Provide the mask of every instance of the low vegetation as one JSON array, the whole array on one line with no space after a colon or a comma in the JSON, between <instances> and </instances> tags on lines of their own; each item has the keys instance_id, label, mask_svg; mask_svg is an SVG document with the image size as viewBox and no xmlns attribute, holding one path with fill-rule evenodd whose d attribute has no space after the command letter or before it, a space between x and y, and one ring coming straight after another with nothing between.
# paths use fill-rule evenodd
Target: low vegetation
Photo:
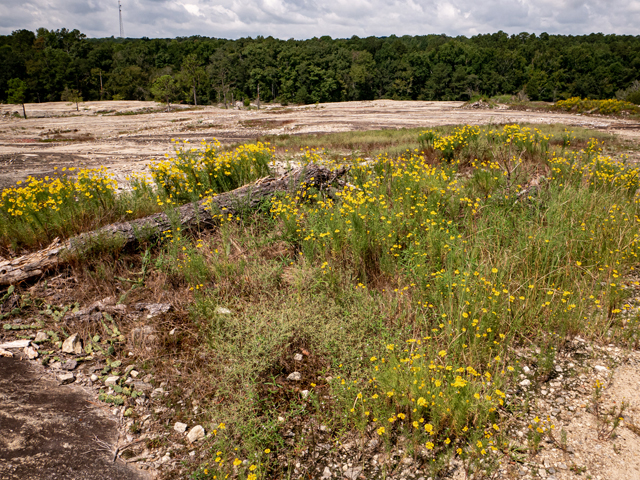
<instances>
[{"instance_id":1,"label":"low vegetation","mask_svg":"<svg viewBox=\"0 0 640 480\"><path fill-rule=\"evenodd\" d=\"M380 153L366 158L336 153L346 134L323 137L299 153L297 139L274 141L281 160L350 168L346 181L325 192L302 186L292 193L282 193L257 211L222 220L216 231L167 231L157 242L144 245L143 275L134 282L111 274L96 260L90 262L94 283L136 285L136 292L119 297L123 303L162 286L186 312L161 351L147 359L147 367L166 372L179 366L182 378L166 402L184 419L198 406L198 421L212 434L205 441L206 457L188 465L194 478L268 479L290 476L301 451L315 448L314 436L303 433L308 426L327 426L335 442L351 435L378 440L388 452L400 446L435 475L454 457L471 469L491 470L512 447L507 420L528 408L518 400L519 348L537 346L539 366L553 368L553 356L572 335L636 346L640 340L637 318L625 316L628 285L638 263L639 169L622 157L604 153L602 140L558 127L539 129L516 125L481 127L468 126L396 133L405 148L393 154ZM264 175L275 156L273 147L264 144L248 145L225 151L214 143L197 146L179 145L175 156L153 167L153 182L139 179L132 192L116 195L115 186L104 172L82 173L76 179L34 180L3 193L1 221L3 244L33 245L35 237L67 234L77 230L72 210L102 218L127 218L226 191ZM350 133L353 144L374 146L391 133ZM131 275L140 264L131 261Z\"/></svg>"}]
</instances>

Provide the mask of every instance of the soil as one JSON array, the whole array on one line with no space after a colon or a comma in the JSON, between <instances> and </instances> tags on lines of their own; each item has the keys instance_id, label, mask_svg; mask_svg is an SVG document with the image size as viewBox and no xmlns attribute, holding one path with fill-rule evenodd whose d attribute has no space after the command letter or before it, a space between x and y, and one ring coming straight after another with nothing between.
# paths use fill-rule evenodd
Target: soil
<instances>
[{"instance_id":1,"label":"soil","mask_svg":"<svg viewBox=\"0 0 640 480\"><path fill-rule=\"evenodd\" d=\"M107 166L120 183L133 171L143 172L150 161L172 151L171 138L198 141L215 137L225 144L256 140L261 135L324 133L343 131L427 127L440 125L506 123L560 124L605 130L636 139L640 137L640 124L630 120L552 112L510 110L503 106L492 109L477 109L463 108L463 102L438 102L378 100L286 107L268 105L260 109L226 109L215 106L192 107L174 106L170 112L153 102L127 101L83 102L77 112L74 105L62 102L26 105L27 120L14 115L18 110L15 105L0 105L0 190L30 175L41 176L52 175L55 167L83 166L88 167Z\"/></svg>"},{"instance_id":2,"label":"soil","mask_svg":"<svg viewBox=\"0 0 640 480\"><path fill-rule=\"evenodd\" d=\"M44 372L43 367L34 362L12 358L0 357L0 455L0 480L52 479L87 480L108 478L112 479L135 480L152 478L147 472L142 472L125 463L120 459L113 461L115 448L119 438L119 428L107 408L97 404L94 396L75 384L60 385Z\"/></svg>"}]
</instances>

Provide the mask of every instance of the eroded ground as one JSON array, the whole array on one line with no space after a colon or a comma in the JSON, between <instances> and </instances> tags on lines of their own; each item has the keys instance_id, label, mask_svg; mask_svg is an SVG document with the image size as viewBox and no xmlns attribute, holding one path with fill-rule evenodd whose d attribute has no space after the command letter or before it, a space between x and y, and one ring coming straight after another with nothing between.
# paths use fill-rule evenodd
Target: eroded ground
<instances>
[{"instance_id":1,"label":"eroded ground","mask_svg":"<svg viewBox=\"0 0 640 480\"><path fill-rule=\"evenodd\" d=\"M97 403L95 397L76 385L60 385L37 364L16 358L0 358L0 480L55 479L81 480L116 479L129 480L151 478L119 459L114 463L114 450L119 438L119 427L107 408Z\"/></svg>"},{"instance_id":2,"label":"eroded ground","mask_svg":"<svg viewBox=\"0 0 640 480\"><path fill-rule=\"evenodd\" d=\"M505 107L492 109L463 109L463 102L436 102L377 100L288 107L267 106L260 109L225 109L214 106L194 107L176 106L169 112L154 102L120 101L82 103L78 112L73 105L64 102L26 105L28 120L13 115L19 110L13 105L0 105L0 190L30 175L51 175L55 166L108 166L120 182L131 172L143 172L150 161L172 151L171 138L187 139L194 141L215 137L224 143L251 141L262 135L323 133L343 131L427 127L440 125L506 123L559 124L605 130L632 138L640 138L640 124L634 121L551 112L510 110Z\"/></svg>"}]
</instances>

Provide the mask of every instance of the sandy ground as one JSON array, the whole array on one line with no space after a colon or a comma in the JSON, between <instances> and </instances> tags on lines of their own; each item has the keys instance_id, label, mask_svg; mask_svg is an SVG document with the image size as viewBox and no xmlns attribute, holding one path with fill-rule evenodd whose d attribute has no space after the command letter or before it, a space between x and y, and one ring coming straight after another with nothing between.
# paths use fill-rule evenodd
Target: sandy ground
<instances>
[{"instance_id":1,"label":"sandy ground","mask_svg":"<svg viewBox=\"0 0 640 480\"><path fill-rule=\"evenodd\" d=\"M193 141L215 137L224 143L251 141L264 134L297 134L392 128L428 127L437 125L506 123L561 124L600 129L640 139L640 123L608 118L549 112L509 110L505 108L487 109L466 109L461 102L435 102L378 100L288 107L269 106L252 110L225 109L212 106L193 108L178 106L169 112L155 102L118 101L81 103L77 112L75 106L64 102L26 105L28 120L11 115L22 110L13 105L0 105L0 189L32 175L51 175L54 166L108 166L120 182L131 172L144 170L150 161L172 151L171 138L189 139Z\"/></svg>"}]
</instances>

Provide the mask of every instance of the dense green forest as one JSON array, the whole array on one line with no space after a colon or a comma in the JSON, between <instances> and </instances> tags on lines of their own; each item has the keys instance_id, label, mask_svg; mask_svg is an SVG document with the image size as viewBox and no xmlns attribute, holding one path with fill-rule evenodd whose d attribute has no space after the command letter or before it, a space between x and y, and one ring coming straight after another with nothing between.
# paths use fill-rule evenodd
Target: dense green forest
<instances>
[{"instance_id":1,"label":"dense green forest","mask_svg":"<svg viewBox=\"0 0 640 480\"><path fill-rule=\"evenodd\" d=\"M46 102L81 97L85 100L112 99L160 99L202 104L256 98L259 90L261 101L309 103L384 98L438 100L466 100L477 95L526 93L530 99L551 101L576 96L598 99L611 98L640 78L640 37L597 34L574 36L495 33L468 38L439 35L337 39L325 37L302 40L281 40L261 37L230 40L195 36L175 39L152 39L88 38L77 30L48 30L43 28L37 31L19 30L0 38L0 101Z\"/></svg>"}]
</instances>

